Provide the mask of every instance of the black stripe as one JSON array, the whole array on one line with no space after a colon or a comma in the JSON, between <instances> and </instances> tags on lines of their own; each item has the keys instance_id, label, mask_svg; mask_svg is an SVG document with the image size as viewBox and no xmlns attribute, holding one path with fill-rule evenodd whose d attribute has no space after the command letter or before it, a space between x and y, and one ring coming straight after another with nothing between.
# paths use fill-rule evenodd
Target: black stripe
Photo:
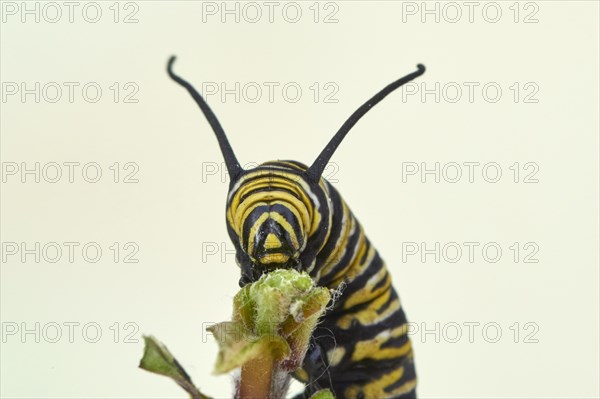
<instances>
[{"instance_id":1,"label":"black stripe","mask_svg":"<svg viewBox=\"0 0 600 399\"><path fill-rule=\"evenodd\" d=\"M249 236L251 228L257 220L259 216L265 212L268 212L269 208L267 205L259 205L248 214L243 221L242 234L242 243L243 247L247 250L248 248L249 242L251 238Z\"/></svg>"},{"instance_id":2,"label":"black stripe","mask_svg":"<svg viewBox=\"0 0 600 399\"><path fill-rule=\"evenodd\" d=\"M270 210L279 213L292 227L296 236L300 249L303 246L304 242L302 231L301 220L298 220L295 215L287 206L280 204L274 204L270 206ZM286 233L289 238L289 233L286 232ZM291 243L291 236L290 241ZM285 231L285 229L282 230Z\"/></svg>"}]
</instances>

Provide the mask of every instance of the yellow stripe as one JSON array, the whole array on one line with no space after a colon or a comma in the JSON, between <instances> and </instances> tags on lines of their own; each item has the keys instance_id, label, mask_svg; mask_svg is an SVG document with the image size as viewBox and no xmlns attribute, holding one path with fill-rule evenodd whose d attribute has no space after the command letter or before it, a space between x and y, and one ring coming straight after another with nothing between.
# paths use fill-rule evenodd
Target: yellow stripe
<instances>
[{"instance_id":1,"label":"yellow stripe","mask_svg":"<svg viewBox=\"0 0 600 399\"><path fill-rule=\"evenodd\" d=\"M385 267L382 267L379 272L370 278L365 285L355 292L350 295L344 302L344 308L347 309L359 304L368 302L376 298L391 286L391 279L390 275ZM373 289L381 280L385 280L385 283L381 286L374 290Z\"/></svg>"},{"instance_id":2,"label":"yellow stripe","mask_svg":"<svg viewBox=\"0 0 600 399\"><path fill-rule=\"evenodd\" d=\"M282 201L277 201L277 200L270 203L274 205L277 204L283 206L294 215L298 223L304 223L302 220L304 219L296 207L290 206L290 204L286 202ZM299 251L303 251L305 248L307 244L307 237L303 235L303 243L302 247L299 248ZM306 234L304 226L300 226L301 235L302 233Z\"/></svg>"},{"instance_id":3,"label":"yellow stripe","mask_svg":"<svg viewBox=\"0 0 600 399\"><path fill-rule=\"evenodd\" d=\"M270 212L269 214L270 218L271 218L282 226L290 236L294 248L299 248L299 245L297 237L295 232L293 228L290 224L283 216L276 212Z\"/></svg>"},{"instance_id":4,"label":"yellow stripe","mask_svg":"<svg viewBox=\"0 0 600 399\"><path fill-rule=\"evenodd\" d=\"M254 241L254 237L256 233L256 231L263 222L268 218L269 214L265 211L255 222L252 226L249 231L248 241L248 254L252 254L253 253Z\"/></svg>"},{"instance_id":5,"label":"yellow stripe","mask_svg":"<svg viewBox=\"0 0 600 399\"><path fill-rule=\"evenodd\" d=\"M365 359L370 359L381 360L401 357L406 355L410 352L412 348L410 339L408 340L400 347L390 347L382 348L381 346L392 338L395 338L407 334L407 328L405 324L392 330L387 330L380 333L374 338L370 340L359 341L355 344L352 356L352 361L355 362Z\"/></svg>"},{"instance_id":6,"label":"yellow stripe","mask_svg":"<svg viewBox=\"0 0 600 399\"><path fill-rule=\"evenodd\" d=\"M310 200L305 192L296 182L292 182L286 179L285 176L281 176L282 172L278 171L272 171L266 172L262 172L257 172L244 176L244 180L249 180L255 177L261 176L254 181L246 183L246 182L241 184L236 194L237 202L232 199L231 206L237 206L241 197L254 190L267 187L276 187L285 188L296 193L305 204L307 204L307 208L313 208L309 206Z\"/></svg>"},{"instance_id":7,"label":"yellow stripe","mask_svg":"<svg viewBox=\"0 0 600 399\"><path fill-rule=\"evenodd\" d=\"M248 198L235 210L235 214L233 218L233 229L240 234L242 230L243 222L247 214L246 210L251 206L259 202L266 204L274 200L287 202L291 206L301 210L304 206L298 199L289 193L279 192L272 192L266 191L257 193ZM309 225L308 215L304 212L299 212L302 217L304 225L305 226Z\"/></svg>"},{"instance_id":8,"label":"yellow stripe","mask_svg":"<svg viewBox=\"0 0 600 399\"><path fill-rule=\"evenodd\" d=\"M343 216L342 222L343 224L341 232L334 249L330 254L324 264L319 274L319 278L322 278L328 275L331 271L339 262L343 256L344 251L346 248L346 244L353 228L354 228L355 220L351 215L345 203L342 203L343 209ZM334 286L329 288L335 288Z\"/></svg>"},{"instance_id":9,"label":"yellow stripe","mask_svg":"<svg viewBox=\"0 0 600 399\"><path fill-rule=\"evenodd\" d=\"M362 226L357 223L359 230L359 236L354 248L350 250L355 251L351 258L350 262L344 268L340 270L334 275L333 280L340 280L352 281L354 278L354 273L350 273L360 264L360 261L366 250L366 237L364 234Z\"/></svg>"},{"instance_id":10,"label":"yellow stripe","mask_svg":"<svg viewBox=\"0 0 600 399\"><path fill-rule=\"evenodd\" d=\"M359 277L366 271L368 270L370 265L374 258L376 253L375 247L371 245L368 252L364 262L360 263L360 262L355 263L353 267L349 269L346 276L341 276L331 284L337 286L344 280L348 280L350 281ZM385 263L382 267L385 268Z\"/></svg>"},{"instance_id":11,"label":"yellow stripe","mask_svg":"<svg viewBox=\"0 0 600 399\"><path fill-rule=\"evenodd\" d=\"M416 386L416 379L408 381L399 387L390 391L385 392L385 388L395 383L401 379L404 373L404 368L401 367L393 371L380 377L380 378L362 386L354 385L351 386L346 389L344 397L348 399L357 399L361 393L361 396L366 399L383 399L396 397L410 392L414 390Z\"/></svg>"},{"instance_id":12,"label":"yellow stripe","mask_svg":"<svg viewBox=\"0 0 600 399\"><path fill-rule=\"evenodd\" d=\"M244 176L240 182L236 183L233 190L229 195L230 201L230 205L227 211L227 219L234 231L240 232L235 226L235 215L239 206L241 205L241 198L248 194L250 195L243 202L248 201L255 202L254 195L249 193L255 190L265 187L272 188L284 188L289 190L296 194L295 198L301 202L303 206L298 206L298 201L293 204L298 209L301 217L298 219L303 221L303 228L307 231L307 236L311 236L317 232L322 218L318 208L313 205L312 200L316 201L317 206L319 206L317 197L313 198L309 195L310 187L304 179L300 176L292 174L288 169L274 169L266 171L258 171L252 172ZM280 197L284 197L283 193L279 192L270 200L276 200ZM326 187L322 179L319 183L322 189L326 191ZM250 182L245 181L255 178L257 180ZM277 168L277 166L271 165L268 167ZM290 167L296 168L296 166L290 164ZM325 239L322 244L325 245Z\"/></svg>"},{"instance_id":13,"label":"yellow stripe","mask_svg":"<svg viewBox=\"0 0 600 399\"><path fill-rule=\"evenodd\" d=\"M365 309L360 310L354 313L347 314L339 318L337 325L343 329L348 329L352 324L353 320L357 320L362 326L372 325L376 324L384 320L399 309L401 308L399 300L397 299L388 304L391 294L391 289L388 289L386 292L376 299ZM387 305L387 307L383 313L380 314L376 311Z\"/></svg>"},{"instance_id":14,"label":"yellow stripe","mask_svg":"<svg viewBox=\"0 0 600 399\"><path fill-rule=\"evenodd\" d=\"M246 219L249 214L255 209L260 206L266 206L269 204L264 201L257 201L255 202L246 202L240 207L236 211L234 216L233 225L234 230L241 236L243 230L243 226Z\"/></svg>"}]
</instances>

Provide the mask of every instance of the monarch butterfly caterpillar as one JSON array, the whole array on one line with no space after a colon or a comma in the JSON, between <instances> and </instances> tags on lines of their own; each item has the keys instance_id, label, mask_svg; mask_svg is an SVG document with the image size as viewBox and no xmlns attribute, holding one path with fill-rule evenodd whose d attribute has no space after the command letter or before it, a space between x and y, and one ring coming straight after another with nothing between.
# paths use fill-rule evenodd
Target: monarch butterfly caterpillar
<instances>
[{"instance_id":1,"label":"monarch butterfly caterpillar","mask_svg":"<svg viewBox=\"0 0 600 399\"><path fill-rule=\"evenodd\" d=\"M212 110L192 85L174 73L172 69L175 57L170 58L167 69L169 76L191 94L215 133L230 177L230 184L226 207L227 229L236 251L236 261L241 270L240 287L257 280L262 274L280 268L290 268L308 272L317 284L332 289L344 288L313 334L312 343L301 367L293 376L307 385L301 397L307 397L321 388L330 388L337 398L362 399L405 398L416 397L416 378L411 343L408 336L407 321L384 262L365 235L363 229L336 189L321 176L331 157L350 129L375 105L393 91L424 73L426 68L419 63L416 71L388 85L356 110L344 123L310 167L295 161L269 161L247 171L241 167L224 131Z\"/></svg>"}]
</instances>

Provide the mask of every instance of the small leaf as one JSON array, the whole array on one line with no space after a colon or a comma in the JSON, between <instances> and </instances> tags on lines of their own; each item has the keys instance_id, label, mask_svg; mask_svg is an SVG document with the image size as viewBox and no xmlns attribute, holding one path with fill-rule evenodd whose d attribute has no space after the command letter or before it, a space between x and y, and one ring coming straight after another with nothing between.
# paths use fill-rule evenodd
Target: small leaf
<instances>
[{"instance_id":1,"label":"small leaf","mask_svg":"<svg viewBox=\"0 0 600 399\"><path fill-rule=\"evenodd\" d=\"M275 361L281 360L289 355L290 351L289 345L283 337L276 335L264 335L260 337L253 336L249 332L243 331L243 324L234 322L224 322L206 328L215 336L220 348L214 372L218 374L226 373L242 366L251 360L257 358L262 355L268 354Z\"/></svg>"},{"instance_id":2,"label":"small leaf","mask_svg":"<svg viewBox=\"0 0 600 399\"><path fill-rule=\"evenodd\" d=\"M178 366L174 358L165 346L163 345L152 336L144 336L145 346L143 358L141 360L140 367L145 370L176 379L184 379L189 378Z\"/></svg>"},{"instance_id":3,"label":"small leaf","mask_svg":"<svg viewBox=\"0 0 600 399\"><path fill-rule=\"evenodd\" d=\"M187 373L166 347L152 336L144 336L145 345L144 354L140 362L139 367L147 371L172 378L179 385L190 394L191 399L209 399L208 397L200 393L199 390L195 387Z\"/></svg>"}]
</instances>

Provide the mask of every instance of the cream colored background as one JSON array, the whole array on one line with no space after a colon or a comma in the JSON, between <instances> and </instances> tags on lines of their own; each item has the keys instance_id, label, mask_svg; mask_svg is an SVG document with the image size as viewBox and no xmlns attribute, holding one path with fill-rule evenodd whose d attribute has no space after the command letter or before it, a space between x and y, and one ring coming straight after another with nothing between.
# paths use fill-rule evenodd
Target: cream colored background
<instances>
[{"instance_id":1,"label":"cream colored background","mask_svg":"<svg viewBox=\"0 0 600 399\"><path fill-rule=\"evenodd\" d=\"M55 344L8 336L1 348L2 398L165 398L186 396L172 381L137 370L143 343L114 343L110 325L131 322L140 327L134 338L152 333L169 346L205 393L227 398L231 391L229 377L210 375L217 348L211 337L202 342L203 323L228 319L239 276L232 255L223 263L217 255L203 260L202 242L229 243L224 224L225 183L213 177L202 183L202 163L222 161L213 135L190 96L168 79L164 70L168 55L179 55L175 70L199 86L204 82L298 82L305 92L298 103L282 102L210 101L243 163L282 158L311 162L346 117L375 91L423 63L429 68L422 80L432 87L437 82L497 82L503 89L502 100L492 105L477 95L473 103L410 99L404 103L400 92L390 96L355 127L332 160L339 166L336 183L386 260L411 321L433 327L435 323L496 322L503 328L502 340L492 345L477 334L474 342L436 342L432 336L414 337L421 398L598 397L598 2L537 1L539 24L512 23L511 3L500 3L504 13L500 23L486 23L478 12L473 23L420 22L418 15L403 23L401 2L339 2L338 24L312 23L311 3L302 3L303 19L297 24L286 23L277 13L275 23L221 23L214 17L202 24L201 2L138 1L137 24L112 23L108 3L101 3L105 14L98 24L85 23L77 13L75 23L23 23L11 16L1 27L1 81L6 82L98 82L105 90L101 101L92 105L79 98L55 103L11 100L1 103L2 162L99 162L105 174L100 182L21 183L14 177L2 185L2 242L99 242L105 251L100 262L25 262L11 256L2 266L2 323L97 322L104 332L98 344L86 343L79 333L71 344L65 338ZM503 178L497 185L484 182L479 175L474 183L420 183L416 177L403 184L400 173L402 162L496 162L503 166ZM416 256L403 263L400 242L499 242L505 251L499 263L473 262L421 262ZM130 161L139 164L138 184L112 184L108 165ZM512 183L508 165L535 161L540 167L538 184ZM138 264L113 262L108 247L115 241L139 243ZM114 82L139 84L138 104L112 103L108 87ZM515 263L507 247L514 242L537 242L539 264ZM514 103L509 85L534 81L539 87L538 104ZM336 104L312 101L311 83L335 82L339 87ZM537 343L513 342L511 324L531 322L538 324Z\"/></svg>"}]
</instances>

